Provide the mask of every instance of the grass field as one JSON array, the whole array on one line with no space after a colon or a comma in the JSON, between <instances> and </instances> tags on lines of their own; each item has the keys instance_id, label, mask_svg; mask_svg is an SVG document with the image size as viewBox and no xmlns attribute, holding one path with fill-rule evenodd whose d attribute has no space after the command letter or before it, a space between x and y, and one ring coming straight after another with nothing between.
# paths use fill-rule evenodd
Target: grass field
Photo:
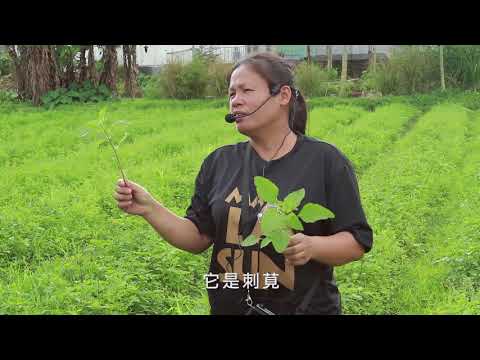
<instances>
[{"instance_id":1,"label":"grass field","mask_svg":"<svg viewBox=\"0 0 480 360\"><path fill-rule=\"evenodd\" d=\"M233 126L222 121L227 109L221 101L177 101L138 99L103 104L63 106L51 111L18 105L0 107L0 304L0 314L207 314L209 309L203 276L207 272L211 249L198 256L175 249L162 240L143 219L123 214L117 207L112 195L116 180L120 177L110 148L85 131L95 125L99 109L107 104L109 120L126 120L128 124L113 128L130 134L119 150L127 177L143 185L167 207L183 217L192 195L195 177L204 158L218 146L246 140ZM335 269L345 314L480 314L480 192L480 115L470 94L467 101L459 100L426 104L419 99L399 98L366 106L362 102L312 99L308 134L334 144L349 157L356 169L364 208L374 232L374 249L359 261Z\"/></svg>"}]
</instances>

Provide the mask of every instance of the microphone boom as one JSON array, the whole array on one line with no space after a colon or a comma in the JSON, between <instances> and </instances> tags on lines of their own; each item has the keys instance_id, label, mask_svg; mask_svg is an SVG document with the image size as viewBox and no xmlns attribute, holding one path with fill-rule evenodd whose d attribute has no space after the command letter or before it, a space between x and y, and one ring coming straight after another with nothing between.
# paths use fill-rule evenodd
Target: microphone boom
<instances>
[{"instance_id":1,"label":"microphone boom","mask_svg":"<svg viewBox=\"0 0 480 360\"><path fill-rule=\"evenodd\" d=\"M249 116L256 112L267 103L269 99L270 100L274 94L272 94L255 110L252 112L248 114L242 115L235 115L230 113L225 116L225 120L227 123L231 123L235 122L236 118L240 118L242 117Z\"/></svg>"}]
</instances>

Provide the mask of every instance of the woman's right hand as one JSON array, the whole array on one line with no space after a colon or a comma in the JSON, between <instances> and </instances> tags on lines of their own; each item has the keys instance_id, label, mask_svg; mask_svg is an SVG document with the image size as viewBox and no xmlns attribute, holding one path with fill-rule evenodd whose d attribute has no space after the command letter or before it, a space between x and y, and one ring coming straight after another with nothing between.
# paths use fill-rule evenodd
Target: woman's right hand
<instances>
[{"instance_id":1,"label":"woman's right hand","mask_svg":"<svg viewBox=\"0 0 480 360\"><path fill-rule=\"evenodd\" d=\"M153 209L156 200L141 186L129 180L125 183L123 179L119 179L113 196L117 201L117 205L120 209L129 214L143 216Z\"/></svg>"}]
</instances>

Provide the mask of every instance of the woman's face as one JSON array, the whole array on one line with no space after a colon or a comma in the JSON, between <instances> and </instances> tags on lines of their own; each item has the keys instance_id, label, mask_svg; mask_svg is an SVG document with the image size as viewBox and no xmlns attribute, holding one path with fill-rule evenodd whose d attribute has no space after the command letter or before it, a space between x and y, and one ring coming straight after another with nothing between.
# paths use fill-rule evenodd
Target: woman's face
<instances>
[{"instance_id":1,"label":"woman's face","mask_svg":"<svg viewBox=\"0 0 480 360\"><path fill-rule=\"evenodd\" d=\"M230 113L237 114L235 113L245 114L253 112L267 100L271 95L267 82L247 65L240 65L232 74L230 79L229 96ZM258 111L251 115L240 118L236 120L237 131L245 135L252 135L258 130L269 126L274 122L281 118L281 114L282 94L274 96L263 105Z\"/></svg>"}]
</instances>

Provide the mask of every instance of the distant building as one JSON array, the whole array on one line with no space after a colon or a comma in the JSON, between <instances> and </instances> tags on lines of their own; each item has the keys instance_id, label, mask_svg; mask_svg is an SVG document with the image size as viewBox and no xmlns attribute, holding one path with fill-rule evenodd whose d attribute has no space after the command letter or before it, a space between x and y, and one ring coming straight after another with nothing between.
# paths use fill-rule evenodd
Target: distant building
<instances>
[{"instance_id":1,"label":"distant building","mask_svg":"<svg viewBox=\"0 0 480 360\"><path fill-rule=\"evenodd\" d=\"M372 53L372 45L346 45L348 56L348 78L357 78L361 76L362 72L368 68ZM290 59L296 62L306 60L308 56L307 51L307 45L275 45L277 54ZM327 62L327 45L310 45L310 55L313 62L326 66ZM393 49L398 48L398 45L375 45L376 51L377 62L386 61L391 56ZM332 66L340 71L341 67L343 49L345 45L332 45Z\"/></svg>"},{"instance_id":2,"label":"distant building","mask_svg":"<svg viewBox=\"0 0 480 360\"><path fill-rule=\"evenodd\" d=\"M278 54L290 61L293 64L307 59L307 45L151 45L141 46L139 45L137 49L137 61L141 69L145 71L151 69L154 71L170 61L175 60L183 63L191 61L194 51L205 51L217 55L223 62L230 63L234 63L248 55L259 52L273 52ZM371 45L347 45L348 55L348 76L351 78L359 77L363 71L367 69L371 56ZM326 50L327 45L310 45L310 53L312 61L326 66L327 61ZM387 60L393 49L399 47L394 45L376 45L377 61L379 62ZM334 68L341 69L341 59L344 45L332 45L332 64ZM123 61L121 51L119 51L119 63Z\"/></svg>"}]
</instances>

